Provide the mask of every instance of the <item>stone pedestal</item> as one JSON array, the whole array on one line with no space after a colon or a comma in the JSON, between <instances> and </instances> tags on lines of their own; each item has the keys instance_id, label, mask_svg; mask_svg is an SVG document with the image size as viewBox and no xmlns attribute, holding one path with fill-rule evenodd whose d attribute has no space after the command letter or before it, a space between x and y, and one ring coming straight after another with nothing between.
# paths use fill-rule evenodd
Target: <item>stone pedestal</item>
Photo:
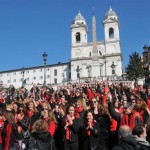
<instances>
[{"instance_id":1,"label":"stone pedestal","mask_svg":"<svg viewBox=\"0 0 150 150\"><path fill-rule=\"evenodd\" d=\"M97 61L92 61L92 63L90 65L90 69L91 73L90 73L92 78L94 77L98 78L96 77L100 77L100 70L101 72L100 67L100 63Z\"/></svg>"}]
</instances>

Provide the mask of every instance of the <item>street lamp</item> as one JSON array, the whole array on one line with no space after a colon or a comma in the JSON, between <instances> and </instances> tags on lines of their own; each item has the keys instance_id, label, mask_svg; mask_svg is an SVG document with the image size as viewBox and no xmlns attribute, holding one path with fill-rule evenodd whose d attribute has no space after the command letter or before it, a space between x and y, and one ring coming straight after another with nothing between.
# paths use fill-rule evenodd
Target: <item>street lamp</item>
<instances>
[{"instance_id":1,"label":"street lamp","mask_svg":"<svg viewBox=\"0 0 150 150\"><path fill-rule=\"evenodd\" d=\"M22 70L21 74L22 72L22 88L24 85L24 76L25 70L23 66Z\"/></svg>"},{"instance_id":2,"label":"street lamp","mask_svg":"<svg viewBox=\"0 0 150 150\"><path fill-rule=\"evenodd\" d=\"M46 86L46 62L48 54L45 52L44 52L42 56L43 56L44 68L44 81L43 85Z\"/></svg>"}]
</instances>

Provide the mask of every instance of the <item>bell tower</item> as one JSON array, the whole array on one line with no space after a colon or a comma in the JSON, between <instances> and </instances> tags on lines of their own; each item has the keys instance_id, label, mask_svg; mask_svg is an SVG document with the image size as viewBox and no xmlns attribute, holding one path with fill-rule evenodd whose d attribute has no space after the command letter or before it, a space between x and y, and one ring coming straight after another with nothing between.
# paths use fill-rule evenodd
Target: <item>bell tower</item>
<instances>
[{"instance_id":1,"label":"bell tower","mask_svg":"<svg viewBox=\"0 0 150 150\"><path fill-rule=\"evenodd\" d=\"M82 46L87 45L88 40L87 37L88 30L85 19L84 18L79 11L77 15L74 19L72 23L70 29L71 27L71 58L75 59L81 57L83 57L83 54L81 48Z\"/></svg>"},{"instance_id":2,"label":"bell tower","mask_svg":"<svg viewBox=\"0 0 150 150\"><path fill-rule=\"evenodd\" d=\"M110 6L110 8L109 10L106 14L103 22L104 28L105 41L106 47L106 54L119 53L121 52L120 47L120 43L119 28L119 20L117 15L115 11L114 12Z\"/></svg>"}]
</instances>

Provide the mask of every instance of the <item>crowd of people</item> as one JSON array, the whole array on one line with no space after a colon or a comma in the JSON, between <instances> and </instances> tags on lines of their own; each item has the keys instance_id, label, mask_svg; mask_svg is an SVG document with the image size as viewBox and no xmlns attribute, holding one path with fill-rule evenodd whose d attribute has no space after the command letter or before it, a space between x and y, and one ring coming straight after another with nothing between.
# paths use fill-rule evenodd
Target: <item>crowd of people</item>
<instances>
[{"instance_id":1,"label":"crowd of people","mask_svg":"<svg viewBox=\"0 0 150 150\"><path fill-rule=\"evenodd\" d=\"M123 84L121 81L116 83L108 82L96 82L93 84L87 81L80 83L72 83L70 82L66 85L59 86L56 90L51 86L41 86L33 85L29 90L24 87L16 89L13 86L7 89L2 87L0 90L0 150L134 150L138 149L145 150L149 150L150 148L150 86L136 85L132 89L130 83Z\"/></svg>"}]
</instances>

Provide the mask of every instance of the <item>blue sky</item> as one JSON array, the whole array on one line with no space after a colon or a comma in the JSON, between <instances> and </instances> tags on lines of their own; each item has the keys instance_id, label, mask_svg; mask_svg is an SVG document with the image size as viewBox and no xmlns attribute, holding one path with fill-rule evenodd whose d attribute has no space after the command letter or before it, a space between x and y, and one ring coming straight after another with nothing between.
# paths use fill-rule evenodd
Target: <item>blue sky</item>
<instances>
[{"instance_id":1,"label":"blue sky","mask_svg":"<svg viewBox=\"0 0 150 150\"><path fill-rule=\"evenodd\" d=\"M120 23L120 30L121 46L123 57L123 64L125 67L128 63L129 56L134 50L142 54L144 44L150 45L150 13L149 8L150 4L150 0L0 0L0 55L1 53L0 62L0 71L10 70L15 69L19 69L23 67L30 67L39 66L43 65L42 54L46 51L48 55L47 64L54 64L58 62L68 62L70 59L71 41L71 37L70 26L72 21L79 11L84 17L87 23L89 31L88 36L88 41L91 42L92 40L92 23L92 11L94 6L96 16L97 28L97 40L100 41L104 39L104 31L102 22L106 13L111 5L112 9L116 12L119 17Z\"/></svg>"}]
</instances>

